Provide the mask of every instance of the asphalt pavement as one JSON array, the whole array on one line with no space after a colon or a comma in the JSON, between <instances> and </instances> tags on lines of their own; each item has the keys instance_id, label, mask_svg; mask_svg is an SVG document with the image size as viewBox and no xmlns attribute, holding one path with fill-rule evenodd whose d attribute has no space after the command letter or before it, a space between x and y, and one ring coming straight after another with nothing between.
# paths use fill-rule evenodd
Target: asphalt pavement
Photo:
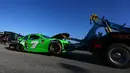
<instances>
[{"instance_id":1,"label":"asphalt pavement","mask_svg":"<svg viewBox=\"0 0 130 73\"><path fill-rule=\"evenodd\" d=\"M10 50L4 45L0 44L0 73L130 73L130 68L126 69L120 69L114 68L104 65L101 64L98 59L94 58L90 53L83 51L75 51L71 53L62 55L58 57L59 56L51 56L47 54L43 53L45 54L28 53L20 52L12 50Z\"/></svg>"}]
</instances>

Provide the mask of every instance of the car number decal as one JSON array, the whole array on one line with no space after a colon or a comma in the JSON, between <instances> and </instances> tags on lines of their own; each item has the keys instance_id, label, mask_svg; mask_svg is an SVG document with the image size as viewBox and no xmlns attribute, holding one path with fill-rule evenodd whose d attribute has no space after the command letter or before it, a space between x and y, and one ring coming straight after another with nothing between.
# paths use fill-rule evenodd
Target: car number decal
<instances>
[{"instance_id":1,"label":"car number decal","mask_svg":"<svg viewBox=\"0 0 130 73\"><path fill-rule=\"evenodd\" d=\"M32 44L31 48L36 48L36 46L37 46L39 42L37 41L32 41L31 44Z\"/></svg>"}]
</instances>

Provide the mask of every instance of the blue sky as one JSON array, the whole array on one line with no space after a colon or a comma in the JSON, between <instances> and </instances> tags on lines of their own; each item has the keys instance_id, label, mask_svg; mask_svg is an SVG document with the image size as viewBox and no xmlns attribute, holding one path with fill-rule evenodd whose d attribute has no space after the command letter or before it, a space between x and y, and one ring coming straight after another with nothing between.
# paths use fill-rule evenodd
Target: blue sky
<instances>
[{"instance_id":1,"label":"blue sky","mask_svg":"<svg viewBox=\"0 0 130 73\"><path fill-rule=\"evenodd\" d=\"M0 31L8 30L23 34L36 33L41 33L46 35L51 36L58 33L67 32L73 37L80 38L84 38L84 37L87 33L91 27L89 20L90 15L94 13L98 15L99 16L106 16L106 18L113 22L121 24L126 23L129 27L130 21L130 1L128 0L0 0Z\"/></svg>"}]
</instances>

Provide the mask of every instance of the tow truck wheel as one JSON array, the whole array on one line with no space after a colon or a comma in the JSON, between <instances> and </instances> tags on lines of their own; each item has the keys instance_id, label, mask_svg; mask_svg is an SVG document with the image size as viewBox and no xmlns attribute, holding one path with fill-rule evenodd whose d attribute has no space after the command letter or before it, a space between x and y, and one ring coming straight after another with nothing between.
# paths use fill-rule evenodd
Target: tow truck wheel
<instances>
[{"instance_id":1,"label":"tow truck wheel","mask_svg":"<svg viewBox=\"0 0 130 73\"><path fill-rule=\"evenodd\" d=\"M130 48L129 50L130 47L124 44L112 44L109 48L107 52L107 57L106 57L108 61L112 66L120 68L125 68L129 66L130 64L129 65L130 57Z\"/></svg>"},{"instance_id":2,"label":"tow truck wheel","mask_svg":"<svg viewBox=\"0 0 130 73\"><path fill-rule=\"evenodd\" d=\"M60 55L62 52L62 47L60 43L61 42L56 41L52 41L49 46L49 50L48 48L50 54L56 55Z\"/></svg>"}]
</instances>

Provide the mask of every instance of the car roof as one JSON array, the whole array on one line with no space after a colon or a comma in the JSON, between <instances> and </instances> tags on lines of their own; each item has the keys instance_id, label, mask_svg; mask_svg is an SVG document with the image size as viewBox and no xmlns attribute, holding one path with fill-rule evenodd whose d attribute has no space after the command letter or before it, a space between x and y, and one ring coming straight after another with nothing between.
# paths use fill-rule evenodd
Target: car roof
<instances>
[{"instance_id":1,"label":"car roof","mask_svg":"<svg viewBox=\"0 0 130 73\"><path fill-rule=\"evenodd\" d=\"M35 35L43 35L39 33L31 33L33 34L28 34L24 36Z\"/></svg>"}]
</instances>

